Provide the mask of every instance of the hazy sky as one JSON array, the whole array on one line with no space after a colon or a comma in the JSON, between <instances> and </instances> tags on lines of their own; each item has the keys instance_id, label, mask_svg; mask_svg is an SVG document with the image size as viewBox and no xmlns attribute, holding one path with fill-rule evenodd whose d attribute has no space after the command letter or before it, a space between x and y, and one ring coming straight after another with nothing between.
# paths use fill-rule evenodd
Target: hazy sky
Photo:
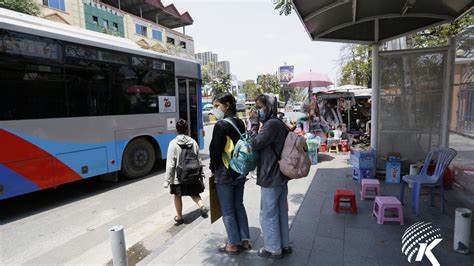
<instances>
[{"instance_id":1,"label":"hazy sky","mask_svg":"<svg viewBox=\"0 0 474 266\"><path fill-rule=\"evenodd\" d=\"M333 81L337 76L340 44L336 43L311 41L298 17L294 12L289 16L280 16L278 11L274 10L272 0L163 0L164 4L174 3L180 12L188 11L194 19L194 24L186 28L186 33L194 38L195 52L213 51L218 54L220 60L230 61L231 72L237 76L239 80L256 79L257 74L266 73L275 73L278 67L285 62L295 66L295 73L304 72L311 70L327 74Z\"/></svg>"}]
</instances>

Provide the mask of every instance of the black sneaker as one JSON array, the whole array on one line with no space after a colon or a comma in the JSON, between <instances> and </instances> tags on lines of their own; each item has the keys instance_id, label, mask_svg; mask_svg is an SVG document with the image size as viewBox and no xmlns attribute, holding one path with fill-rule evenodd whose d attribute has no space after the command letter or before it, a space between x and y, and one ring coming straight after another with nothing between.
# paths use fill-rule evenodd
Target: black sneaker
<instances>
[{"instance_id":1,"label":"black sneaker","mask_svg":"<svg viewBox=\"0 0 474 266\"><path fill-rule=\"evenodd\" d=\"M283 254L281 253L272 253L268 251L263 248L261 248L260 250L259 248L258 255L259 257L275 259L279 259L283 258Z\"/></svg>"},{"instance_id":2,"label":"black sneaker","mask_svg":"<svg viewBox=\"0 0 474 266\"><path fill-rule=\"evenodd\" d=\"M208 213L209 211L207 207L206 206L202 206L200 209L201 215L203 218L207 218L208 217Z\"/></svg>"}]
</instances>

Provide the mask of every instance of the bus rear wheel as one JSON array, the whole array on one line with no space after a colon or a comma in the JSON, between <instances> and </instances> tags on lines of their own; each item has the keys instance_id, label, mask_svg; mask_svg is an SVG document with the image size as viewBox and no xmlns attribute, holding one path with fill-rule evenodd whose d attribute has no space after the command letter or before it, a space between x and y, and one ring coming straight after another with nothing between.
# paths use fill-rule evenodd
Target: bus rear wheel
<instances>
[{"instance_id":1,"label":"bus rear wheel","mask_svg":"<svg viewBox=\"0 0 474 266\"><path fill-rule=\"evenodd\" d=\"M152 169L154 165L156 157L154 148L152 144L147 140L142 138L138 138L130 142L127 146L123 154L122 167L121 173L128 178L134 178L141 177L149 173Z\"/></svg>"}]
</instances>

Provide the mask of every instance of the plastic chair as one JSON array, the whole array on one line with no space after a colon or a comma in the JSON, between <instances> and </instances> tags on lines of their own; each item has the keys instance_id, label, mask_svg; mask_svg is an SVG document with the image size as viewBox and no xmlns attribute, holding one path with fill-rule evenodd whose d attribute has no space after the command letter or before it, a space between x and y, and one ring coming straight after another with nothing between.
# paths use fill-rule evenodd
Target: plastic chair
<instances>
[{"instance_id":1,"label":"plastic chair","mask_svg":"<svg viewBox=\"0 0 474 266\"><path fill-rule=\"evenodd\" d=\"M442 176L443 176L446 169L457 154L456 150L449 148L439 148L430 152L427 156L419 175L407 175L402 178L400 194L400 200L403 204L405 186L405 182L412 186L412 207L411 205L412 214L416 216L419 214L419 202L420 192L422 187L429 187L430 197L430 202L431 206L434 206L434 187L438 186L440 187L441 207L442 214L444 211L444 189ZM427 172L431 162L436 157L436 164L434 173L430 176Z\"/></svg>"}]
</instances>

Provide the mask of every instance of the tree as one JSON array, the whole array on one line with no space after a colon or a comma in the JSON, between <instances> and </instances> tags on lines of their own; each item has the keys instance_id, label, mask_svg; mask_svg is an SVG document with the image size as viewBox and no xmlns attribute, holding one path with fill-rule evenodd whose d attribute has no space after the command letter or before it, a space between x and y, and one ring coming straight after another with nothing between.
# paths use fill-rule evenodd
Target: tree
<instances>
[{"instance_id":1,"label":"tree","mask_svg":"<svg viewBox=\"0 0 474 266\"><path fill-rule=\"evenodd\" d=\"M369 53L370 47L366 45L346 44L341 49L341 53L340 64L342 65L340 81L340 84L352 84L357 85L364 86L368 87L371 77L371 69L372 59Z\"/></svg>"},{"instance_id":2,"label":"tree","mask_svg":"<svg viewBox=\"0 0 474 266\"><path fill-rule=\"evenodd\" d=\"M472 28L474 23L474 11L472 11L467 14L461 18L449 24L445 24L422 31L409 36L407 39L411 48L420 48L438 46L442 46L447 45L448 38L453 37L464 31L468 28ZM457 40L458 46L466 42L472 46L472 37L463 35Z\"/></svg>"},{"instance_id":3,"label":"tree","mask_svg":"<svg viewBox=\"0 0 474 266\"><path fill-rule=\"evenodd\" d=\"M246 80L244 83L243 87L243 91L246 95L247 98L254 99L259 95L259 91L257 90L257 86L254 80Z\"/></svg>"},{"instance_id":4,"label":"tree","mask_svg":"<svg viewBox=\"0 0 474 266\"><path fill-rule=\"evenodd\" d=\"M293 1L291 0L274 0L273 2L275 7L274 8L275 10L279 10L280 15L283 15L288 16L292 11L294 7L293 5Z\"/></svg>"},{"instance_id":5,"label":"tree","mask_svg":"<svg viewBox=\"0 0 474 266\"><path fill-rule=\"evenodd\" d=\"M31 15L36 16L40 15L41 13L40 7L38 3L36 1L32 0L0 0L0 8L4 8Z\"/></svg>"},{"instance_id":6,"label":"tree","mask_svg":"<svg viewBox=\"0 0 474 266\"><path fill-rule=\"evenodd\" d=\"M258 79L258 84L257 89L258 87L259 94L264 93L272 93L276 95L280 93L280 85L279 80L276 74L263 74L259 80Z\"/></svg>"},{"instance_id":7,"label":"tree","mask_svg":"<svg viewBox=\"0 0 474 266\"><path fill-rule=\"evenodd\" d=\"M203 85L208 85L211 83L212 79L212 73L213 63L212 63L202 66L201 71L202 75L202 79Z\"/></svg>"},{"instance_id":8,"label":"tree","mask_svg":"<svg viewBox=\"0 0 474 266\"><path fill-rule=\"evenodd\" d=\"M231 79L230 74L227 74L220 70L218 70L217 75L217 77L213 79L210 83L210 85L214 94L215 95L216 95L223 92L230 92L231 88Z\"/></svg>"}]
</instances>

